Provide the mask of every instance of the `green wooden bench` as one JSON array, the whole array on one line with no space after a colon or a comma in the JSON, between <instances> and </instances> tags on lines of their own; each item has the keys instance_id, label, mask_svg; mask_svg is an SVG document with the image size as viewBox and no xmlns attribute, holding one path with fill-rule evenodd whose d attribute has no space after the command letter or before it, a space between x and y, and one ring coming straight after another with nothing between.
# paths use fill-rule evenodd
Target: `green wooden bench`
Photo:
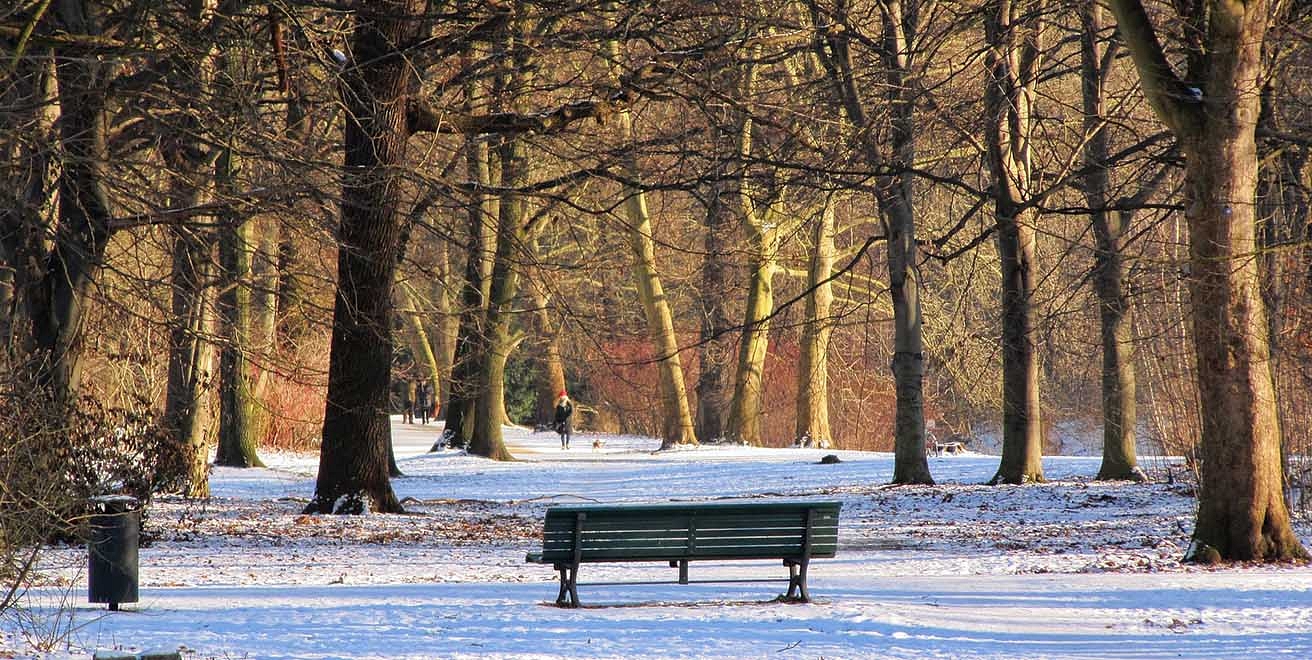
<instances>
[{"instance_id":1,"label":"green wooden bench","mask_svg":"<svg viewBox=\"0 0 1312 660\"><path fill-rule=\"evenodd\" d=\"M789 569L787 601L810 602L806 576L811 558L833 558L837 547L837 530L840 502L790 500L624 505L577 505L550 507L546 512L542 553L528 553L527 562L552 565L559 573L560 586L556 604L563 607L579 607L577 575L580 564L603 562L668 562L670 567L679 569L677 584L700 582L760 582L785 580L688 580L688 566L690 561L723 560L781 559ZM670 584L676 581L613 583L609 584Z\"/></svg>"}]
</instances>

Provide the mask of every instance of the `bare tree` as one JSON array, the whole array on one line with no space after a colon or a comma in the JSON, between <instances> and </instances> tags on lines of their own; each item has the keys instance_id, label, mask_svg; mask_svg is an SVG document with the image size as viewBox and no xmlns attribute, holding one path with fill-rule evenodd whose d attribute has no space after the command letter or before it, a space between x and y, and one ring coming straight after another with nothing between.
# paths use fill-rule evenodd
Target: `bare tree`
<instances>
[{"instance_id":1,"label":"bare tree","mask_svg":"<svg viewBox=\"0 0 1312 660\"><path fill-rule=\"evenodd\" d=\"M994 0L987 5L985 21L988 76L985 93L986 136L992 181L997 244L1002 266L1002 365L1003 373L1002 416L1003 446L999 470L990 482L1015 484L1044 480L1041 460L1042 430L1040 422L1039 371L1033 303L1037 265L1035 259L1035 210L1026 207L1033 183L1032 125L1043 45L1043 0Z\"/></svg>"},{"instance_id":2,"label":"bare tree","mask_svg":"<svg viewBox=\"0 0 1312 660\"><path fill-rule=\"evenodd\" d=\"M1280 433L1267 337L1266 309L1260 292L1255 205L1258 170L1255 134L1258 122L1263 65L1262 46L1273 9L1266 0L1238 3L1197 0L1181 4L1187 69L1182 77L1168 60L1158 33L1141 0L1112 0L1111 6L1141 78L1143 92L1161 121L1175 134L1185 155L1185 214L1189 227L1190 260L1188 278L1198 385L1203 411L1199 511L1187 560L1208 563L1220 561L1275 561L1309 557L1292 528L1281 489Z\"/></svg>"}]
</instances>

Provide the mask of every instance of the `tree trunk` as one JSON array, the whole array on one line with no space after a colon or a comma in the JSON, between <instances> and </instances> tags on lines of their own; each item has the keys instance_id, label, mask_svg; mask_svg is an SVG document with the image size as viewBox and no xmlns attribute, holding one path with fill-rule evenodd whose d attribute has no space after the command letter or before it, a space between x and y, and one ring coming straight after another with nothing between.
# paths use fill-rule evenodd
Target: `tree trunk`
<instances>
[{"instance_id":1,"label":"tree trunk","mask_svg":"<svg viewBox=\"0 0 1312 660\"><path fill-rule=\"evenodd\" d=\"M876 176L876 197L889 237L889 273L894 315L894 353L891 367L895 382L896 405L894 433L895 456L894 483L933 483L925 454L925 428L923 386L924 362L920 277L917 261L913 174L883 175ZM877 136L882 135L863 102L863 93L855 85L858 76L853 67L848 36L840 33L828 35L817 52L854 131L855 142L867 165L876 172L914 167L916 143L915 110L911 80L919 66L914 60L920 17L918 0L886 0L878 5L883 17L880 54L886 71L882 99L891 111L891 158L884 158ZM847 7L838 6L837 13L841 23L850 22ZM812 9L812 22L819 29L823 22L821 15Z\"/></svg>"},{"instance_id":2,"label":"tree trunk","mask_svg":"<svg viewBox=\"0 0 1312 660\"><path fill-rule=\"evenodd\" d=\"M314 498L306 508L306 513L402 512L402 508L391 487L388 470L388 447L392 442L387 411L393 350L391 290L394 281L403 219L400 208L399 181L405 158L408 130L405 100L419 88L409 63L395 51L418 35L423 4L415 0L384 0L357 12L350 59L342 76L342 100L346 108L345 147L337 285L329 366L329 380L318 478Z\"/></svg>"},{"instance_id":3,"label":"tree trunk","mask_svg":"<svg viewBox=\"0 0 1312 660\"><path fill-rule=\"evenodd\" d=\"M211 331L211 309L206 292L212 264L212 236L202 235L192 228L178 227L174 232L172 276L172 303L173 325L170 331L170 349L164 421L187 466L184 491L188 497L202 498L209 496L208 471L208 429L210 422L209 394L213 368L213 345L207 338Z\"/></svg>"},{"instance_id":4,"label":"tree trunk","mask_svg":"<svg viewBox=\"0 0 1312 660\"><path fill-rule=\"evenodd\" d=\"M27 108L26 112L13 111L13 125L28 127L24 134L15 133L0 156L16 166L4 169L0 184L0 252L0 267L10 282L10 298L1 312L6 326L0 336L6 355L21 363L32 359L35 346L33 322L42 281L48 249L44 243L50 222L57 212L57 184L61 170L57 151L45 147L60 140L57 122L59 115L54 59L49 51L39 53L30 50L28 56L14 63L8 83L0 93L0 106L16 109Z\"/></svg>"},{"instance_id":5,"label":"tree trunk","mask_svg":"<svg viewBox=\"0 0 1312 660\"><path fill-rule=\"evenodd\" d=\"M1117 215L1118 222L1114 222L1107 208L1109 183L1110 136L1105 126L1106 120L1104 86L1108 70L1105 65L1108 46L1099 43L1106 24L1102 7L1094 2L1082 7L1081 54L1081 74L1085 140L1083 157L1086 171L1082 184L1095 239L1095 262L1093 279L1099 307L1102 355L1101 385L1103 422L1103 443L1102 462L1097 478L1106 480L1129 479L1142 481L1145 477L1136 464L1136 430L1137 424L1132 309L1124 288L1125 266L1121 239L1128 227L1129 210Z\"/></svg>"},{"instance_id":6,"label":"tree trunk","mask_svg":"<svg viewBox=\"0 0 1312 660\"><path fill-rule=\"evenodd\" d=\"M449 399L455 348L459 325L459 316L456 312L452 292L452 284L458 280L453 271L448 244L444 241L438 246L438 276L430 287L431 295L434 302L433 334L430 338L438 370L437 378L439 386L434 395L438 406L438 415L445 416Z\"/></svg>"},{"instance_id":7,"label":"tree trunk","mask_svg":"<svg viewBox=\"0 0 1312 660\"><path fill-rule=\"evenodd\" d=\"M1267 336L1267 320L1259 283L1255 209L1258 168L1255 139L1263 65L1262 48L1271 8L1265 0L1246 3L1209 2L1207 18L1189 74L1200 94L1194 94L1173 72L1145 10L1137 0L1112 0L1111 5L1141 77L1143 91L1160 118L1177 134L1185 154L1185 214L1190 234L1190 267L1188 278L1202 420L1199 507L1193 540L1185 558L1190 561L1281 561L1309 556L1293 531L1281 488L1280 432Z\"/></svg>"},{"instance_id":8,"label":"tree trunk","mask_svg":"<svg viewBox=\"0 0 1312 660\"><path fill-rule=\"evenodd\" d=\"M832 200L826 204L816 221L813 236L813 246L806 283L808 291L805 301L806 320L801 334L796 409L795 442L815 447L830 447L834 445L829 423L827 380L829 339L833 329L829 318L833 296L831 283L827 281L833 270L835 220Z\"/></svg>"},{"instance_id":9,"label":"tree trunk","mask_svg":"<svg viewBox=\"0 0 1312 660\"><path fill-rule=\"evenodd\" d=\"M1031 173L1030 133L1040 52L1041 32L1038 3L998 0L986 20L989 77L985 95L988 151L994 191L998 249L1002 268L1002 288L1003 446L999 470L989 483L1043 482L1039 387L1039 364L1035 343L1035 323L1033 305L1035 258L1034 212L1021 207L1029 192Z\"/></svg>"},{"instance_id":10,"label":"tree trunk","mask_svg":"<svg viewBox=\"0 0 1312 660\"><path fill-rule=\"evenodd\" d=\"M539 425L550 424L554 418L554 403L558 393L567 389L566 381L559 343L558 330L552 322L548 297L535 286L532 294L534 331L536 335L535 343L540 346L537 361L537 382L534 412L534 422Z\"/></svg>"},{"instance_id":11,"label":"tree trunk","mask_svg":"<svg viewBox=\"0 0 1312 660\"><path fill-rule=\"evenodd\" d=\"M770 210L765 210L766 219L747 219L748 233L750 238L751 270L749 274L749 287L735 373L735 382L725 435L729 440L759 447L763 442L761 424L765 361L767 356L770 326L769 317L773 310L773 277L776 271L775 254L776 249L774 229L763 226L773 214Z\"/></svg>"},{"instance_id":12,"label":"tree trunk","mask_svg":"<svg viewBox=\"0 0 1312 660\"><path fill-rule=\"evenodd\" d=\"M500 203L494 263L484 337L479 350L482 367L478 376L478 391L474 416L474 433L469 445L470 453L501 461L515 460L505 446L502 434L505 366L513 346L510 329L512 313L511 305L517 293L519 274L515 264L522 258L517 252L528 243L527 225L527 204L523 194L514 191L528 182L527 146L520 138L510 138L499 150L502 173L502 186L512 191L503 194Z\"/></svg>"},{"instance_id":13,"label":"tree trunk","mask_svg":"<svg viewBox=\"0 0 1312 660\"><path fill-rule=\"evenodd\" d=\"M229 467L264 467L257 455L255 431L255 403L247 358L251 342L252 318L252 257L255 235L255 221L226 210L221 216L222 233L219 238L221 273L219 304L223 324L224 340L220 350L219 367L220 415L216 464ZM216 190L220 199L234 199L237 187L236 176L239 169L237 158L230 147L225 149L216 166Z\"/></svg>"},{"instance_id":14,"label":"tree trunk","mask_svg":"<svg viewBox=\"0 0 1312 660\"><path fill-rule=\"evenodd\" d=\"M701 297L702 313L700 317L699 369L696 387L697 406L695 436L712 443L725 437L725 421L730 393L729 363L733 350L733 336L730 332L729 305L731 298L726 251L732 240L732 206L727 184L723 180L713 183L705 221L704 256L701 268ZM719 178L724 179L722 169Z\"/></svg>"},{"instance_id":15,"label":"tree trunk","mask_svg":"<svg viewBox=\"0 0 1312 660\"><path fill-rule=\"evenodd\" d=\"M654 351L659 377L662 412L661 450L684 444L698 444L685 385L678 343L671 310L657 268L651 220L645 194L641 189L626 184L622 192L624 199L623 208L629 230L629 243L634 259L634 278L647 323L648 334ZM633 146L635 139L631 113L626 109L616 113L619 138L627 145ZM623 168L627 179L637 182L642 178L635 152L630 148L623 157ZM606 49L613 77L618 79L620 58L618 42L612 40L607 42Z\"/></svg>"},{"instance_id":16,"label":"tree trunk","mask_svg":"<svg viewBox=\"0 0 1312 660\"><path fill-rule=\"evenodd\" d=\"M773 279L776 269L777 236L777 212L768 201L762 207L744 169L752 156L754 123L751 115L750 100L754 92L759 68L754 64L747 64L737 92L744 109L737 118L737 154L740 164L737 180L740 211L748 241L749 266L747 303L744 312L733 391L725 436L730 440L754 446L762 445L761 423L765 360L767 356L770 324L768 319L773 311ZM753 62L760 56L760 47L750 48L748 59Z\"/></svg>"},{"instance_id":17,"label":"tree trunk","mask_svg":"<svg viewBox=\"0 0 1312 660\"><path fill-rule=\"evenodd\" d=\"M466 209L468 221L468 248L459 299L460 307L458 326L454 341L442 439L432 447L434 452L444 444L456 447L467 447L474 433L474 407L478 391L479 366L481 362L479 351L480 339L485 333L486 310L490 294L491 270L499 203L496 196L477 191L470 192ZM470 136L465 139L465 154L468 178L479 183L480 191L499 183L492 164L492 155L486 141ZM476 81L470 80L465 83L465 109L471 114L487 107L487 96Z\"/></svg>"},{"instance_id":18,"label":"tree trunk","mask_svg":"<svg viewBox=\"0 0 1312 660\"><path fill-rule=\"evenodd\" d=\"M894 484L934 484L927 461L923 385L925 371L921 300L921 285L914 208L914 174L906 172L899 175L879 177L880 207L888 228L888 269L894 321L894 351L892 363L896 395ZM892 162L901 169L915 167L916 145L915 109L909 80L913 75L911 57L919 9L917 0L902 2L890 0L885 6L883 37L887 85L886 99L892 111Z\"/></svg>"},{"instance_id":19,"label":"tree trunk","mask_svg":"<svg viewBox=\"0 0 1312 660\"><path fill-rule=\"evenodd\" d=\"M47 258L39 288L32 297L33 344L39 352L37 379L58 401L73 402L79 386L83 343L83 316L111 234L109 222L111 210L107 192L107 86L111 65L84 46L70 46L59 51L56 68L60 112L59 125L64 165L59 180L58 222L53 249ZM61 3L57 10L63 28L72 34L99 35L100 27L96 11L79 3Z\"/></svg>"}]
</instances>

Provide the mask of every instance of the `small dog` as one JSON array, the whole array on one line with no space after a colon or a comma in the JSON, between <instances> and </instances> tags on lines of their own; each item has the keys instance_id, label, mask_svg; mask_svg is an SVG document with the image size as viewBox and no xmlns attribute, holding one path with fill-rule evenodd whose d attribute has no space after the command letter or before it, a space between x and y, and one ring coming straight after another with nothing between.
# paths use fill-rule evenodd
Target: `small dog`
<instances>
[{"instance_id":1,"label":"small dog","mask_svg":"<svg viewBox=\"0 0 1312 660\"><path fill-rule=\"evenodd\" d=\"M599 451L603 447L604 443L602 439L598 438L593 440L592 447L594 451Z\"/></svg>"}]
</instances>

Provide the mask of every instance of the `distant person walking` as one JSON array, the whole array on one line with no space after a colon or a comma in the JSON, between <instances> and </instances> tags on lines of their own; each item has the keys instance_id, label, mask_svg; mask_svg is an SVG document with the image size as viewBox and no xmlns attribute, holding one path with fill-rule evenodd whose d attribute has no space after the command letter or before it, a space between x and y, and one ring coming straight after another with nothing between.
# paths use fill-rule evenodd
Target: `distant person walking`
<instances>
[{"instance_id":1,"label":"distant person walking","mask_svg":"<svg viewBox=\"0 0 1312 660\"><path fill-rule=\"evenodd\" d=\"M574 407L565 390L561 390L555 403L553 428L560 434L562 450L568 450L572 432L572 415Z\"/></svg>"},{"instance_id":2,"label":"distant person walking","mask_svg":"<svg viewBox=\"0 0 1312 660\"><path fill-rule=\"evenodd\" d=\"M407 379L403 386L402 398L403 416L403 423L412 424L414 420L414 409L415 403L416 385L415 381Z\"/></svg>"},{"instance_id":3,"label":"distant person walking","mask_svg":"<svg viewBox=\"0 0 1312 660\"><path fill-rule=\"evenodd\" d=\"M418 386L417 398L417 403L418 411L422 424L428 424L432 400L432 395L431 384L426 381L421 381Z\"/></svg>"}]
</instances>

